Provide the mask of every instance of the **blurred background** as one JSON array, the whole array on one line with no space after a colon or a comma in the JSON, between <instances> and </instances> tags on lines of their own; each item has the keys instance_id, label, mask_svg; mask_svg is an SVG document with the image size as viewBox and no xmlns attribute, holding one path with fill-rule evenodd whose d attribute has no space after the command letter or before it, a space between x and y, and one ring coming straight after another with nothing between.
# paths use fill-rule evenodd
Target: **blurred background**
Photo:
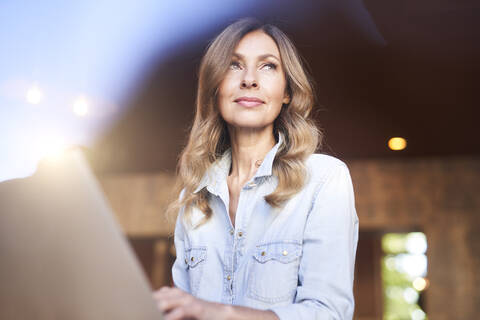
<instances>
[{"instance_id":1,"label":"blurred background","mask_svg":"<svg viewBox=\"0 0 480 320\"><path fill-rule=\"evenodd\" d=\"M455 1L382 1L378 0L260 1L153 1L21 1L5 0L0 3L0 182L34 174L40 159L55 159L64 148L73 145L82 147L144 269L154 288L171 283L170 269L175 257L171 223L166 222L163 215L173 183L177 158L184 145L193 118L198 66L207 44L225 27L239 17L253 16L277 25L290 36L305 59L316 82L318 102L315 115L326 136L321 152L340 158L349 165L354 185L360 228L355 284L356 306L355 319L475 319L480 311L480 196L480 163L478 78L480 74L480 2L471 0Z\"/></svg>"}]
</instances>

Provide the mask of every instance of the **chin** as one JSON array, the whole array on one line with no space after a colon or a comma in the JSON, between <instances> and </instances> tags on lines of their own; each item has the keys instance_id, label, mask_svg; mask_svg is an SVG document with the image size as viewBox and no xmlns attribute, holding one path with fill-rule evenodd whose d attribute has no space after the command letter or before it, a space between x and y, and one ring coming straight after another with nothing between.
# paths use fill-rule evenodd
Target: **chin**
<instances>
[{"instance_id":1,"label":"chin","mask_svg":"<svg viewBox=\"0 0 480 320\"><path fill-rule=\"evenodd\" d=\"M254 114L254 113L247 114L243 113L237 113L234 117L230 118L225 118L226 123L230 126L236 129L261 129L273 125L275 118L270 119L272 116L265 117L258 113Z\"/></svg>"},{"instance_id":2,"label":"chin","mask_svg":"<svg viewBox=\"0 0 480 320\"><path fill-rule=\"evenodd\" d=\"M256 121L251 122L241 121L243 122L239 122L229 123L227 122L228 124L236 129L258 130L260 130L270 125L273 125L273 123L254 122Z\"/></svg>"}]
</instances>

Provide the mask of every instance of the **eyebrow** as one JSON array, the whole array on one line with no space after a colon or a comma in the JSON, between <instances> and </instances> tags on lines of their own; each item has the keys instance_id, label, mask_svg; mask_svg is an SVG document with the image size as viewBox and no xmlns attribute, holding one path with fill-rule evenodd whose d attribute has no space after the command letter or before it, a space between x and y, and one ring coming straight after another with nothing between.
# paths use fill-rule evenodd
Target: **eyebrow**
<instances>
[{"instance_id":1,"label":"eyebrow","mask_svg":"<svg viewBox=\"0 0 480 320\"><path fill-rule=\"evenodd\" d=\"M279 61L281 60L273 54L264 54L257 57L258 60L263 60L270 57L275 59ZM233 53L233 56L239 58L243 60L244 58L244 56L242 54L238 53Z\"/></svg>"}]
</instances>

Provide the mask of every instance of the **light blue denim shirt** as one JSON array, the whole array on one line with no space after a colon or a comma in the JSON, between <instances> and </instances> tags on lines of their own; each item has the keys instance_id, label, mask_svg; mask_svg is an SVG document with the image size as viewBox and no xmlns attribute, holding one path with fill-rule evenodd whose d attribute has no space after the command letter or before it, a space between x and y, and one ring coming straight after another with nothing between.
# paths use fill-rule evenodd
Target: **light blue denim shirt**
<instances>
[{"instance_id":1,"label":"light blue denim shirt","mask_svg":"<svg viewBox=\"0 0 480 320\"><path fill-rule=\"evenodd\" d=\"M289 200L281 210L275 209L266 203L264 196L273 192L278 184L277 178L272 175L272 165L283 138L279 135L278 143L269 151L253 178L247 182L240 192L234 228L228 215L229 199L227 180L231 164L231 149L227 150L223 156L210 167L195 192L206 187L209 193L209 201L213 214L207 223L194 228L183 222L181 211L177 220L175 231L176 260L171 271L175 286L199 298L211 301L274 311L280 319L352 319L354 309L353 286L355 256L358 238L358 219L355 208L353 187L349 171L344 162L331 156L320 154L312 154L306 162L309 177L303 189ZM192 212L192 222L195 227L204 216L196 207Z\"/></svg>"}]
</instances>

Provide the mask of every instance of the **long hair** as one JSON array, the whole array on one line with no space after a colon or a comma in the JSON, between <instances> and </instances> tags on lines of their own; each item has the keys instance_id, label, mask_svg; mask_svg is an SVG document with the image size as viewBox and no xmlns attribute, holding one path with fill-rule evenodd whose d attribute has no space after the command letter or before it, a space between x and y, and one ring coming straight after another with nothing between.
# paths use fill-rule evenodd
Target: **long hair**
<instances>
[{"instance_id":1,"label":"long hair","mask_svg":"<svg viewBox=\"0 0 480 320\"><path fill-rule=\"evenodd\" d=\"M278 184L273 193L265 196L265 201L273 207L279 208L305 185L307 176L305 160L321 145L323 134L316 126L311 113L315 102L313 83L303 64L300 56L291 40L276 25L264 24L254 18L245 18L235 22L222 31L208 46L200 64L195 116L187 144L181 153L177 168L177 176L176 195L183 189L182 196L171 203L167 210L167 216L174 217L183 207L184 217L187 221L193 207L199 208L204 215L203 221L208 220L212 213L208 200L208 191L204 189L194 193L206 171L230 146L230 140L226 124L220 114L217 104L217 90L229 67L235 47L246 34L259 30L270 36L278 46L287 84L287 91L290 97L289 105L283 105L279 115L274 123L274 135L283 134L283 142L278 150L273 163L272 172L278 179Z\"/></svg>"}]
</instances>

